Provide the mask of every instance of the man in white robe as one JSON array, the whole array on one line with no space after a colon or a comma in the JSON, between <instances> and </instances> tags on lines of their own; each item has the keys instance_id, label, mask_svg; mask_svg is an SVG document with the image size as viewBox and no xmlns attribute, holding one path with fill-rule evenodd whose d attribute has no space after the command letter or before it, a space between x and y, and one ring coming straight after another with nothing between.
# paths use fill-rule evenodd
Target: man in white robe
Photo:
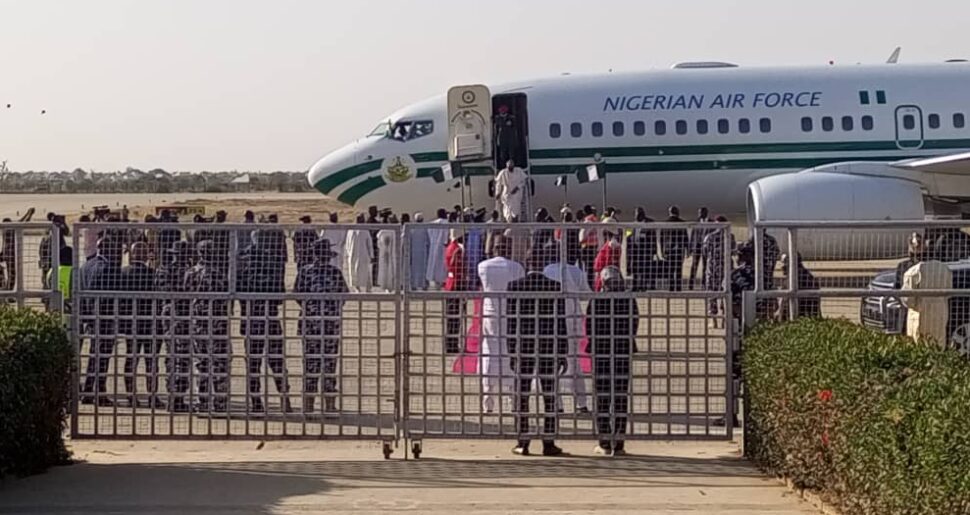
<instances>
[{"instance_id":1,"label":"man in white robe","mask_svg":"<svg viewBox=\"0 0 970 515\"><path fill-rule=\"evenodd\" d=\"M427 278L427 272L429 252L429 238L427 229L420 227L413 227L408 230L408 239L405 243L410 245L409 259L410 273L410 288L414 291L426 290L428 285ZM424 218L422 213L414 213L414 221L419 224L424 222Z\"/></svg>"},{"instance_id":2,"label":"man in white robe","mask_svg":"<svg viewBox=\"0 0 970 515\"><path fill-rule=\"evenodd\" d=\"M585 379L582 374L580 363L580 344L583 340L585 329L584 313L580 299L567 297L565 306L567 319L566 324L570 355L568 377L561 383L572 389L576 410L583 412L588 412L588 397ZM548 279L561 283L565 293L586 293L592 291L587 280L587 274L576 265L564 264L560 260L558 249L554 249L557 256L556 262L545 267L543 273ZM562 409L560 397L558 408Z\"/></svg>"},{"instance_id":3,"label":"man in white robe","mask_svg":"<svg viewBox=\"0 0 970 515\"><path fill-rule=\"evenodd\" d=\"M399 231L399 227L397 219L392 215L390 219L388 228L380 230L377 235L378 249L378 267L377 282L376 286L380 289L390 292L396 290L398 283L398 265L399 261L398 254L397 235Z\"/></svg>"},{"instance_id":4,"label":"man in white robe","mask_svg":"<svg viewBox=\"0 0 970 515\"><path fill-rule=\"evenodd\" d=\"M947 298L942 296L929 297L925 296L917 297L902 297L903 304L908 308L907 323L907 334L918 342L925 344L932 344L944 347L948 346L947 322L949 317L949 303ZM905 272L902 286L902 290L949 289L953 287L952 272L947 265L939 261L925 261L915 265Z\"/></svg>"},{"instance_id":5,"label":"man in white robe","mask_svg":"<svg viewBox=\"0 0 970 515\"><path fill-rule=\"evenodd\" d=\"M487 296L487 292L505 292L511 282L525 277L525 270L522 265L510 259L511 249L505 238L496 236L494 243L494 250L496 257L481 262L478 266L478 272L485 294L482 311L482 336L480 357L481 361L479 369L482 375L483 409L489 413L494 411L495 407L494 395L511 390L514 380L508 353L506 337L506 324L504 318L506 300Z\"/></svg>"},{"instance_id":6,"label":"man in white robe","mask_svg":"<svg viewBox=\"0 0 970 515\"><path fill-rule=\"evenodd\" d=\"M501 202L503 216L506 222L511 222L514 220L524 220L523 215L523 203L525 196L527 185L527 176L523 169L516 167L514 161L510 160L506 163L506 168L500 171L496 177L495 188L496 193Z\"/></svg>"},{"instance_id":7,"label":"man in white robe","mask_svg":"<svg viewBox=\"0 0 970 515\"><path fill-rule=\"evenodd\" d=\"M360 292L369 292L372 287L372 259L374 255L373 242L369 231L356 229L348 231L346 240L347 268L348 287L353 291ZM360 214L357 219L357 224L365 224L365 218Z\"/></svg>"},{"instance_id":8,"label":"man in white robe","mask_svg":"<svg viewBox=\"0 0 970 515\"><path fill-rule=\"evenodd\" d=\"M347 275L347 261L345 252L347 233L347 229L325 228L321 234L321 238L326 239L330 242L331 250L335 253L336 257L333 261L334 266L337 266L345 278ZM329 220L331 224L335 224L339 223L339 219L337 213L330 213Z\"/></svg>"},{"instance_id":9,"label":"man in white robe","mask_svg":"<svg viewBox=\"0 0 970 515\"><path fill-rule=\"evenodd\" d=\"M445 252L449 239L449 230L443 227L442 229L428 229L429 250L428 253L426 278L430 284L429 288L440 289L447 278L447 269L445 261ZM447 224L447 211L443 209L439 209L437 213L438 218L431 223L435 224Z\"/></svg>"}]
</instances>

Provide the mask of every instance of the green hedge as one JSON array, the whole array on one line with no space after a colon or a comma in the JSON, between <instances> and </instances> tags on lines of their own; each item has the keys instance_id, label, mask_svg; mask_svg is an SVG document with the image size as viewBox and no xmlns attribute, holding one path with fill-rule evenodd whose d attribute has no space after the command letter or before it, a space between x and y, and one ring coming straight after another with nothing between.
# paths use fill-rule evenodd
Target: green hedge
<instances>
[{"instance_id":1,"label":"green hedge","mask_svg":"<svg viewBox=\"0 0 970 515\"><path fill-rule=\"evenodd\" d=\"M883 335L844 321L806 319L787 324L762 326L745 340L744 370L750 410L747 419L748 455L768 471L793 480L796 485L817 490L845 514L970 514L970 362L955 353L918 345L906 337Z\"/></svg>"},{"instance_id":2,"label":"green hedge","mask_svg":"<svg viewBox=\"0 0 970 515\"><path fill-rule=\"evenodd\" d=\"M60 317L29 310L0 306L0 475L26 475L42 472L52 465L68 462L70 456L64 445L63 436L71 388L72 349Z\"/></svg>"}]
</instances>

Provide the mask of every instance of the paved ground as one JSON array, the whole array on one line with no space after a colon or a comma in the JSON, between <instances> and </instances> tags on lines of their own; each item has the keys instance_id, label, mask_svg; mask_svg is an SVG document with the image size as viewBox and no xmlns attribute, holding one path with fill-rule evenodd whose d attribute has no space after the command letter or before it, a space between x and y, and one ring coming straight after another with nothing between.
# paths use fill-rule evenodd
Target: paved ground
<instances>
[{"instance_id":1,"label":"paved ground","mask_svg":"<svg viewBox=\"0 0 970 515\"><path fill-rule=\"evenodd\" d=\"M640 513L781 514L816 513L812 508L738 457L736 443L641 443L629 446L634 456L617 459L593 457L586 442L566 442L563 446L575 456L556 459L512 457L507 442L469 442L425 441L425 454L420 461L403 461L400 449L392 460L384 461L376 444L341 443L267 442L261 449L256 442L76 442L73 448L81 463L27 479L0 482L0 513L44 514L48 513L255 514L281 514L373 512L444 513Z\"/></svg>"}]
</instances>

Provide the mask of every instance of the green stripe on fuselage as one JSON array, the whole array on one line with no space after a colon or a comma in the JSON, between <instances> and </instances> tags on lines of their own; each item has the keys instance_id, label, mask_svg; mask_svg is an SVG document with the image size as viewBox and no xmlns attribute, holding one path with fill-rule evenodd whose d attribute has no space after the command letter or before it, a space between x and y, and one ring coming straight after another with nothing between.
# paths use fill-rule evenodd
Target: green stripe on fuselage
<instances>
[{"instance_id":1,"label":"green stripe on fuselage","mask_svg":"<svg viewBox=\"0 0 970 515\"><path fill-rule=\"evenodd\" d=\"M846 157L827 157L829 158L755 159L740 159L677 161L624 163L605 163L606 174L626 173L672 172L699 170L699 171L753 169L805 169L833 163L846 161ZM555 175L575 173L579 165L533 165L530 170L533 175ZM921 156L894 155L892 156L866 156L864 160L875 161L893 161L914 158Z\"/></svg>"},{"instance_id":2,"label":"green stripe on fuselage","mask_svg":"<svg viewBox=\"0 0 970 515\"><path fill-rule=\"evenodd\" d=\"M829 142L660 146L570 148L564 149L538 149L530 151L530 159L538 161L532 165L531 172L538 175L566 174L574 172L577 165L545 163L540 161L564 159L590 159L597 153L605 158L638 157L668 157L673 156L694 157L694 160L672 161L647 161L632 163L607 163L607 173L664 172L695 170L767 169L806 168L855 159L878 161L892 161L922 156L901 155L816 157L806 158L730 159L705 159L701 156L771 153L872 152L903 152L910 149L899 149L894 140L869 142ZM314 185L317 189L326 195L343 184L380 169L382 159L339 170ZM347 189L337 199L342 201L354 199L350 204L386 183L379 177L372 177ZM925 140L921 150L970 149L970 139L951 139L947 140ZM418 163L438 163L447 161L447 152L422 152L410 156ZM416 170L416 178L433 178L439 167L423 167ZM487 175L492 172L486 167L471 167L467 170L471 176Z\"/></svg>"},{"instance_id":3,"label":"green stripe on fuselage","mask_svg":"<svg viewBox=\"0 0 970 515\"><path fill-rule=\"evenodd\" d=\"M358 177L379 169L382 164L382 158L365 163L346 168L327 176L316 184L315 188L325 194L328 194L342 184Z\"/></svg>"},{"instance_id":4,"label":"green stripe on fuselage","mask_svg":"<svg viewBox=\"0 0 970 515\"><path fill-rule=\"evenodd\" d=\"M353 206L359 199L377 189L386 185L385 180L380 176L374 176L366 179L352 186L338 196L337 201Z\"/></svg>"}]
</instances>

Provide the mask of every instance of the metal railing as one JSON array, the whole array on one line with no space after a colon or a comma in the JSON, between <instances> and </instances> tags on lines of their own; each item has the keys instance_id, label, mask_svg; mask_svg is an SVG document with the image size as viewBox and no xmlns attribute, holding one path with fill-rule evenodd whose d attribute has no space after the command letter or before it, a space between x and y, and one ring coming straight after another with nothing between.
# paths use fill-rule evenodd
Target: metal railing
<instances>
[{"instance_id":1,"label":"metal railing","mask_svg":"<svg viewBox=\"0 0 970 515\"><path fill-rule=\"evenodd\" d=\"M616 442L638 439L730 439L735 421L735 316L730 287L733 243L729 225L719 223L304 225L250 224L86 223L72 226L73 276L65 304L78 357L70 425L74 438L362 439L383 441L385 456L404 438L419 455L423 438L580 439ZM500 288L495 269L480 273L480 264L504 254L515 271ZM41 293L59 301L57 285ZM33 256L18 254L17 271Z\"/></svg>"}]
</instances>

